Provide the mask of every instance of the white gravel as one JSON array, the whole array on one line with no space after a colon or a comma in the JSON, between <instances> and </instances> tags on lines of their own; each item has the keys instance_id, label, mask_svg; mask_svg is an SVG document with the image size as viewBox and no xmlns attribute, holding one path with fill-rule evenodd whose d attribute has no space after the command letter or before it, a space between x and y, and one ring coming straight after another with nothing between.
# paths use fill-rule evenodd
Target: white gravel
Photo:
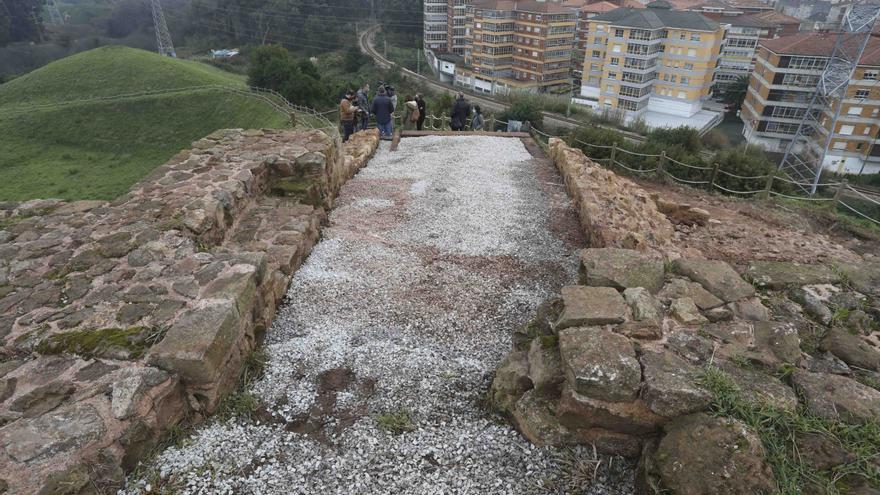
<instances>
[{"instance_id":1,"label":"white gravel","mask_svg":"<svg viewBox=\"0 0 880 495\"><path fill-rule=\"evenodd\" d=\"M435 136L403 139L397 152L390 152L386 142L367 166L343 188L322 239L293 280L287 298L267 336L266 351L270 357L265 376L252 391L267 404L273 420L260 423L244 419L209 423L198 430L183 448L169 448L153 461L163 483L184 493L425 494L519 494L560 492L549 487L559 478L554 450L536 448L482 405L495 368L510 348L510 332L529 318L537 305L575 279L577 244L569 242L575 219L558 177L543 163L534 161L519 140L508 138ZM403 411L411 416L414 430L395 435L381 428L376 420L380 414ZM631 493L631 472L591 487L587 494ZM142 491L148 479L132 479L130 492ZM330 386L327 377L335 372L348 377Z\"/></svg>"}]
</instances>

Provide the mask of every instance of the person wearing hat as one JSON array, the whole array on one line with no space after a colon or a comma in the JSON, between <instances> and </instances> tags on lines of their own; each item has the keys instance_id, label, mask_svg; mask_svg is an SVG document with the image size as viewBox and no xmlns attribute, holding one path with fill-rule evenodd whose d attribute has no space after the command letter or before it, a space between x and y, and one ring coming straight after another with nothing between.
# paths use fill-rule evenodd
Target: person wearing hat
<instances>
[{"instance_id":1,"label":"person wearing hat","mask_svg":"<svg viewBox=\"0 0 880 495\"><path fill-rule=\"evenodd\" d=\"M343 142L347 141L351 135L355 130L355 118L359 109L353 102L356 97L354 91L349 89L346 93L344 98L340 102L339 108L340 110L340 120L343 130Z\"/></svg>"}]
</instances>

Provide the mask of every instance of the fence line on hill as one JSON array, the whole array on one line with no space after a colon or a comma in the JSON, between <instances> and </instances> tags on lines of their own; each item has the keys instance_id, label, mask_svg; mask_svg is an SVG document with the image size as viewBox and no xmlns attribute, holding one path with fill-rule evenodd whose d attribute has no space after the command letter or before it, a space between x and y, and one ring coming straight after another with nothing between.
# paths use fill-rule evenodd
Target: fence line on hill
<instances>
[{"instance_id":1,"label":"fence line on hill","mask_svg":"<svg viewBox=\"0 0 880 495\"><path fill-rule=\"evenodd\" d=\"M638 153L619 147L617 142L607 145L603 145L585 142L575 138L568 139L550 134L533 128L532 133L536 140L543 144L551 138L557 138L576 143L589 148L611 150L609 158L591 158L591 160L606 166L614 166L643 178L663 181L667 179L692 187L702 186L710 191L719 190L726 194L748 198L767 199L778 197L792 200L823 203L828 203L838 209L842 208L880 227L880 218L874 218L846 201L851 197L880 206L880 201L851 186L845 178L839 182L830 182L819 184L820 187L830 188L833 192L833 197L795 196L773 190L776 181L798 186L812 186L812 184L799 183L775 174L769 174L754 176L742 176L722 169L717 161L710 166L698 166L684 163L667 156L664 150L659 154ZM722 174L736 179L761 183L761 188L745 190L730 189L719 184L719 178ZM657 166L650 168L635 168L626 163L623 155L657 159ZM690 170L696 170L705 174L698 180L683 179L670 172L671 165ZM585 152L586 157L590 157L591 153Z\"/></svg>"}]
</instances>

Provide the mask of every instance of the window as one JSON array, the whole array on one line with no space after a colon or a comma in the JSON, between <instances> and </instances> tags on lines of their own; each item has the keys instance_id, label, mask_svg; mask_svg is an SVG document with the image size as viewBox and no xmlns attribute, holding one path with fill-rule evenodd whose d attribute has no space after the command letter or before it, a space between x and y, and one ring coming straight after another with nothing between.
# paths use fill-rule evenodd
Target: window
<instances>
[{"instance_id":1,"label":"window","mask_svg":"<svg viewBox=\"0 0 880 495\"><path fill-rule=\"evenodd\" d=\"M700 34L691 34L690 37L690 41L694 42L698 42L701 41L701 37Z\"/></svg>"},{"instance_id":2,"label":"window","mask_svg":"<svg viewBox=\"0 0 880 495\"><path fill-rule=\"evenodd\" d=\"M857 90L855 93L854 97L856 98L860 98L865 99L863 98L868 98L869 94L869 90Z\"/></svg>"},{"instance_id":3,"label":"window","mask_svg":"<svg viewBox=\"0 0 880 495\"><path fill-rule=\"evenodd\" d=\"M592 71L598 71L600 70L598 65L596 64L591 64L590 69Z\"/></svg>"},{"instance_id":4,"label":"window","mask_svg":"<svg viewBox=\"0 0 880 495\"><path fill-rule=\"evenodd\" d=\"M593 50L592 53L592 57L595 58L600 58L601 56L601 55L600 51L596 50Z\"/></svg>"},{"instance_id":5,"label":"window","mask_svg":"<svg viewBox=\"0 0 880 495\"><path fill-rule=\"evenodd\" d=\"M850 107L847 111L848 116L849 115L861 115L863 108L861 107Z\"/></svg>"},{"instance_id":6,"label":"window","mask_svg":"<svg viewBox=\"0 0 880 495\"><path fill-rule=\"evenodd\" d=\"M870 135L871 131L871 126L868 126L863 129L863 135Z\"/></svg>"},{"instance_id":7,"label":"window","mask_svg":"<svg viewBox=\"0 0 880 495\"><path fill-rule=\"evenodd\" d=\"M617 74L612 72L608 74L608 79L615 80L617 79Z\"/></svg>"},{"instance_id":8,"label":"window","mask_svg":"<svg viewBox=\"0 0 880 495\"><path fill-rule=\"evenodd\" d=\"M854 130L854 126L852 125L841 125L840 129L838 133L844 135L852 135L852 134Z\"/></svg>"},{"instance_id":9,"label":"window","mask_svg":"<svg viewBox=\"0 0 880 495\"><path fill-rule=\"evenodd\" d=\"M687 52L687 56L690 57L695 57L696 55L696 49L688 49Z\"/></svg>"},{"instance_id":10,"label":"window","mask_svg":"<svg viewBox=\"0 0 880 495\"><path fill-rule=\"evenodd\" d=\"M827 64L827 59L818 57L806 57L794 56L789 58L787 66L785 65L786 57L783 57L780 61L779 67L786 68L808 70L823 70Z\"/></svg>"},{"instance_id":11,"label":"window","mask_svg":"<svg viewBox=\"0 0 880 495\"><path fill-rule=\"evenodd\" d=\"M680 32L682 33L679 33L679 39L682 40L686 40L686 34L684 32Z\"/></svg>"},{"instance_id":12,"label":"window","mask_svg":"<svg viewBox=\"0 0 880 495\"><path fill-rule=\"evenodd\" d=\"M621 46L617 44L616 44L612 46L612 51L616 53L620 53L621 51Z\"/></svg>"},{"instance_id":13,"label":"window","mask_svg":"<svg viewBox=\"0 0 880 495\"><path fill-rule=\"evenodd\" d=\"M664 81L668 82L669 80L669 74L665 74L664 72L663 77L663 81Z\"/></svg>"},{"instance_id":14,"label":"window","mask_svg":"<svg viewBox=\"0 0 880 495\"><path fill-rule=\"evenodd\" d=\"M846 142L844 141L837 141L833 143L832 148L838 150L842 150L846 148Z\"/></svg>"},{"instance_id":15,"label":"window","mask_svg":"<svg viewBox=\"0 0 880 495\"><path fill-rule=\"evenodd\" d=\"M863 147L863 143L857 143L856 146L856 150L861 150Z\"/></svg>"},{"instance_id":16,"label":"window","mask_svg":"<svg viewBox=\"0 0 880 495\"><path fill-rule=\"evenodd\" d=\"M540 28L536 27L534 29L534 33L540 33Z\"/></svg>"},{"instance_id":17,"label":"window","mask_svg":"<svg viewBox=\"0 0 880 495\"><path fill-rule=\"evenodd\" d=\"M614 36L617 37L623 37L624 35L624 31L623 29L615 28L614 32Z\"/></svg>"},{"instance_id":18,"label":"window","mask_svg":"<svg viewBox=\"0 0 880 495\"><path fill-rule=\"evenodd\" d=\"M680 99L685 99L687 96L686 92L684 91L679 91L677 97Z\"/></svg>"},{"instance_id":19,"label":"window","mask_svg":"<svg viewBox=\"0 0 880 495\"><path fill-rule=\"evenodd\" d=\"M682 76L680 80L680 83L684 85L690 84L689 83L689 78L686 76Z\"/></svg>"},{"instance_id":20,"label":"window","mask_svg":"<svg viewBox=\"0 0 880 495\"><path fill-rule=\"evenodd\" d=\"M670 78L670 82L675 83L677 80L677 76L673 74Z\"/></svg>"},{"instance_id":21,"label":"window","mask_svg":"<svg viewBox=\"0 0 880 495\"><path fill-rule=\"evenodd\" d=\"M694 66L692 63L685 63L684 65L684 69L687 70L693 70Z\"/></svg>"},{"instance_id":22,"label":"window","mask_svg":"<svg viewBox=\"0 0 880 495\"><path fill-rule=\"evenodd\" d=\"M619 58L611 58L611 64L612 66L616 66L619 65Z\"/></svg>"},{"instance_id":23,"label":"window","mask_svg":"<svg viewBox=\"0 0 880 495\"><path fill-rule=\"evenodd\" d=\"M863 79L868 80L877 80L878 76L878 71L865 71L863 77Z\"/></svg>"}]
</instances>

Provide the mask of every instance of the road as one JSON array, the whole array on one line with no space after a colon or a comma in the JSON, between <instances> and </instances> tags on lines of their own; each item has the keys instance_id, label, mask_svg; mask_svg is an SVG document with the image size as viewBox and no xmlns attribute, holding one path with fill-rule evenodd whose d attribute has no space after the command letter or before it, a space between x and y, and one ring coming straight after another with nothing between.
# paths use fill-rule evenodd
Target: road
<instances>
[{"instance_id":1,"label":"road","mask_svg":"<svg viewBox=\"0 0 880 495\"><path fill-rule=\"evenodd\" d=\"M373 26L359 34L359 42L361 51L373 59L379 67L386 68L397 67L396 63L383 57L375 48L373 44L373 39L380 26ZM404 78L416 81L437 91L453 94L462 89L445 84L402 67L399 68ZM571 129L586 125L581 121L550 112L542 112L544 123L550 126L562 129ZM506 108L506 104L498 99L490 96L475 95L471 93L469 96L470 100L494 111L502 111ZM641 142L645 139L638 134L613 128L609 128L622 134L626 138L634 142ZM590 124L599 127L606 127L596 124Z\"/></svg>"}]
</instances>

